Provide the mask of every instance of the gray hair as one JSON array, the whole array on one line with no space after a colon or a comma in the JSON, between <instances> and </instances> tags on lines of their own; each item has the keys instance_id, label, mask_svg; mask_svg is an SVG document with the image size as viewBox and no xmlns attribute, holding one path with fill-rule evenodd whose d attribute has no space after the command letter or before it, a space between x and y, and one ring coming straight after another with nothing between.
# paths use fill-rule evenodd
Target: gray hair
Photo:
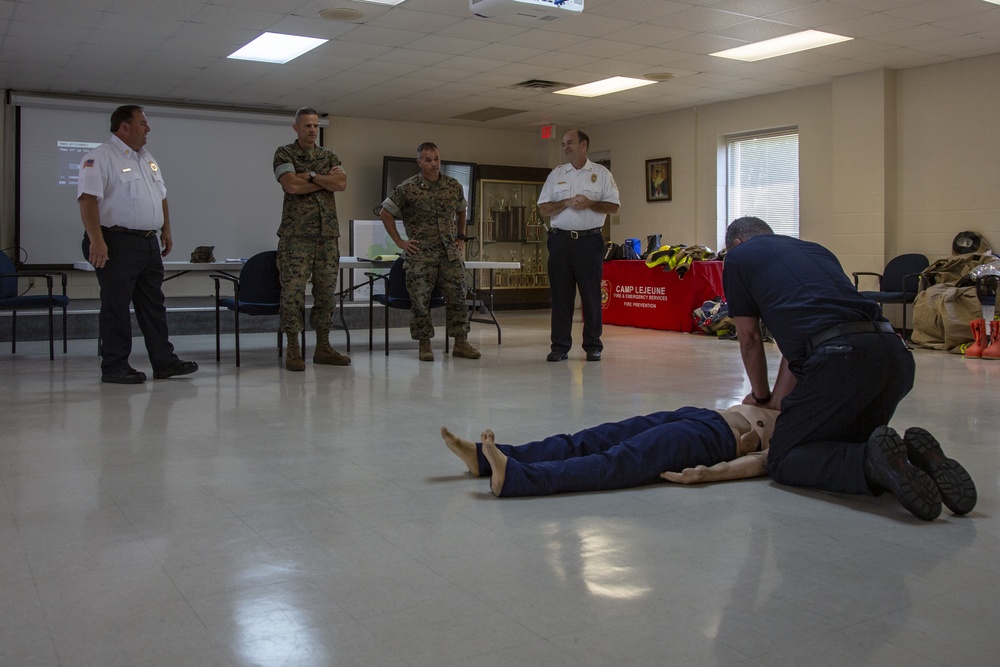
<instances>
[{"instance_id":1,"label":"gray hair","mask_svg":"<svg viewBox=\"0 0 1000 667\"><path fill-rule=\"evenodd\" d=\"M296 125L300 120L300 117L304 115L314 115L319 116L319 113L314 109L310 107L302 107L296 111L295 116L295 121Z\"/></svg>"},{"instance_id":2,"label":"gray hair","mask_svg":"<svg viewBox=\"0 0 1000 667\"><path fill-rule=\"evenodd\" d=\"M728 226L725 240L727 250L732 250L736 241L745 241L752 237L760 235L773 235L774 231L766 222L759 218L751 216L745 216L735 220Z\"/></svg>"}]
</instances>

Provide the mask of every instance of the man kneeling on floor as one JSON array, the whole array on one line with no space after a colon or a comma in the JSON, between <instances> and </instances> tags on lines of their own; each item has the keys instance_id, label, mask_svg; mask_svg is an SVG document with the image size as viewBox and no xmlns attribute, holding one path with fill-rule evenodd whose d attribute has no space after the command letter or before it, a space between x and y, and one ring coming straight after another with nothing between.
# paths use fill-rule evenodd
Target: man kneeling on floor
<instances>
[{"instance_id":1,"label":"man kneeling on floor","mask_svg":"<svg viewBox=\"0 0 1000 667\"><path fill-rule=\"evenodd\" d=\"M928 522L940 515L943 502L954 514L965 514L974 507L978 496L973 481L961 464L945 457L937 441L922 428L910 428L901 436L888 425L898 404L913 387L916 365L912 354L883 315L880 306L857 291L832 252L818 244L774 233L767 223L756 217L741 217L727 227L723 284L730 315L734 320L750 391L743 403L780 409L767 464L767 473L780 484L840 493L877 495L889 491L913 515ZM772 335L782 357L773 387L769 383L766 351L761 334L762 323Z\"/></svg>"},{"instance_id":2,"label":"man kneeling on floor","mask_svg":"<svg viewBox=\"0 0 1000 667\"><path fill-rule=\"evenodd\" d=\"M765 476L768 451L778 411L751 405L736 405L722 411L688 407L610 422L571 434L559 434L519 446L496 444L492 430L483 431L481 444L461 439L442 426L441 433L445 442L474 476L491 478L491 491L498 497L532 496L631 488L665 481L690 484ZM958 462L946 457L936 439L923 428L907 429L907 442L914 442L907 465L930 479L957 515L970 511L975 504L975 488L967 472ZM971 485L972 503L960 503L955 498L969 495Z\"/></svg>"}]
</instances>

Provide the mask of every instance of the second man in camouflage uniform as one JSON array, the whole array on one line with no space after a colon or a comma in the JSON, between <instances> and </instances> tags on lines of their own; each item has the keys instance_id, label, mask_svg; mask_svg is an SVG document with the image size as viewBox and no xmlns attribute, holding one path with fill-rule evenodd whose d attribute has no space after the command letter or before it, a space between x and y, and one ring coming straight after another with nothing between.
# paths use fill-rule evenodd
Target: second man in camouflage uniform
<instances>
[{"instance_id":1,"label":"second man in camouflage uniform","mask_svg":"<svg viewBox=\"0 0 1000 667\"><path fill-rule=\"evenodd\" d=\"M308 107L297 110L294 125L298 140L276 150L273 162L274 175L285 191L278 237L277 260L281 285L281 302L280 309L281 329L287 337L286 369L301 372L305 367L297 336L304 328L303 314L306 283L312 281L313 304L309 322L316 333L316 345L313 360L315 364L350 365L351 359L333 349L329 341L339 267L339 239L340 233L334 193L346 190L346 175L336 154L327 149L316 145L319 129L319 115L314 109Z\"/></svg>"},{"instance_id":2,"label":"second man in camouflage uniform","mask_svg":"<svg viewBox=\"0 0 1000 667\"><path fill-rule=\"evenodd\" d=\"M419 357L421 361L434 361L431 342L434 332L429 305L431 294L436 286L440 287L446 302L446 335L455 337L453 356L474 359L480 358L480 353L467 342L469 326L466 298L465 266L463 262L467 204L461 184L455 179L441 174L439 153L436 144L425 142L417 148L417 160L421 173L404 181L382 202L381 218L392 241L405 252L406 285L411 301L411 337L419 342ZM402 240L396 228L396 217L402 218L408 240Z\"/></svg>"}]
</instances>

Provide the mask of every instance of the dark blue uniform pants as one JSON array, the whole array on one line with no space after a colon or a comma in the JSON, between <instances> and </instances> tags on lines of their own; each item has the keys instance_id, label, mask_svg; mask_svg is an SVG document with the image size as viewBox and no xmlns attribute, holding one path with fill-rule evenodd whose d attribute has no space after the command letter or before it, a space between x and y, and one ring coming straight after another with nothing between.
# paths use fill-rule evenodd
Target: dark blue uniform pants
<instances>
[{"instance_id":1,"label":"dark blue uniform pants","mask_svg":"<svg viewBox=\"0 0 1000 667\"><path fill-rule=\"evenodd\" d=\"M576 292L579 287L583 317L583 349L588 352L600 352L604 348L601 339L602 331L601 286L604 244L602 234L594 234L575 239L565 234L549 233L547 243L549 253L548 266L551 300L551 351L566 353L572 348L572 327Z\"/></svg>"},{"instance_id":2,"label":"dark blue uniform pants","mask_svg":"<svg viewBox=\"0 0 1000 667\"><path fill-rule=\"evenodd\" d=\"M690 407L685 407L672 412L660 412L599 425L571 435L556 435L520 446L497 445L508 457L501 497L543 495L565 492L597 491L642 486L662 481L658 474L665 471L678 471L699 465L708 466L735 458L736 445L732 430L717 411ZM481 444L476 445L480 476L489 476L492 470L481 449Z\"/></svg>"},{"instance_id":3,"label":"dark blue uniform pants","mask_svg":"<svg viewBox=\"0 0 1000 667\"><path fill-rule=\"evenodd\" d=\"M876 427L888 424L898 404L913 386L915 365L912 355L898 336L890 333L862 333L833 339L816 350L800 369L796 386L783 401L768 455L768 472L779 483L843 493L872 494L865 477L863 461L867 440Z\"/></svg>"},{"instance_id":4,"label":"dark blue uniform pants","mask_svg":"<svg viewBox=\"0 0 1000 667\"><path fill-rule=\"evenodd\" d=\"M164 296L161 288L164 274L157 235L148 238L104 229L103 234L108 247L109 262L95 272L100 286L101 305L99 319L99 331L101 339L102 371L106 373L121 372L128 368L132 344L132 335L129 303L133 305L137 321L143 336L150 361L154 371L179 361L168 338ZM89 258L90 240L85 234L82 244L84 259Z\"/></svg>"}]
</instances>

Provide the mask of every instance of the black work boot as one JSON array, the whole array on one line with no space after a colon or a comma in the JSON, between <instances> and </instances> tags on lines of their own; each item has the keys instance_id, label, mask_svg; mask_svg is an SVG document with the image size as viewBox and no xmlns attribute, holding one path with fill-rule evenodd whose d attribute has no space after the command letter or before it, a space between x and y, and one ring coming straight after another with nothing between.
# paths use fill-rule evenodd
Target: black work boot
<instances>
[{"instance_id":1,"label":"black work boot","mask_svg":"<svg viewBox=\"0 0 1000 667\"><path fill-rule=\"evenodd\" d=\"M908 457L911 463L929 475L937 487L943 503L954 513L960 515L965 514L973 509L977 501L977 490L971 477L964 467L956 461L946 457L939 443L934 436L921 427L912 427L905 430L904 439Z\"/></svg>"},{"instance_id":2,"label":"black work boot","mask_svg":"<svg viewBox=\"0 0 1000 667\"><path fill-rule=\"evenodd\" d=\"M907 457L906 446L903 441L893 429L887 426L880 426L874 430L867 443L864 459L864 471L869 484L873 486L873 490L883 489L893 494L907 510L920 519L929 521L938 517L941 512L941 500L937 487L929 476L910 462Z\"/></svg>"}]
</instances>

